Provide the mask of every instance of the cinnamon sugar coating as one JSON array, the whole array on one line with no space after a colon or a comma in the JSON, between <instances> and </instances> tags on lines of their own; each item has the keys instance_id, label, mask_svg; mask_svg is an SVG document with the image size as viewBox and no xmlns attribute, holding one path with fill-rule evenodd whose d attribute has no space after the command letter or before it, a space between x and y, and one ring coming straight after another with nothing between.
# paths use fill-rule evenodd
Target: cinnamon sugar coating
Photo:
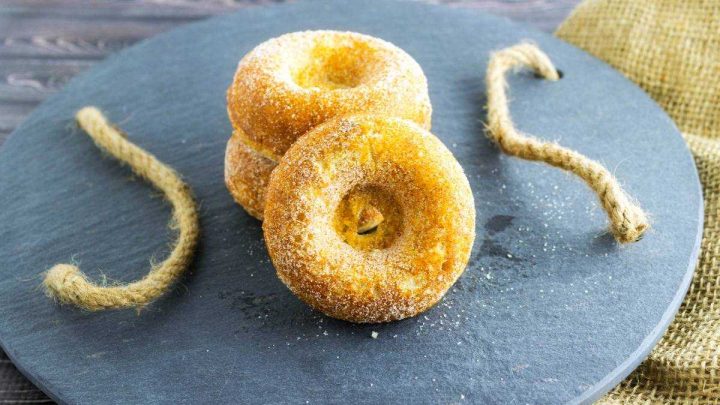
<instances>
[{"instance_id":1,"label":"cinnamon sugar coating","mask_svg":"<svg viewBox=\"0 0 720 405\"><path fill-rule=\"evenodd\" d=\"M475 234L475 211L472 192L462 169L449 150L433 135L415 123L407 120L369 115L355 115L332 119L310 131L293 145L272 173L266 196L265 219L263 227L267 247L280 279L303 301L330 316L354 322L372 323L398 320L421 313L436 304L462 273L468 261ZM362 224L365 203L380 211L383 220L369 233L358 232L358 223Z\"/></svg>"}]
</instances>

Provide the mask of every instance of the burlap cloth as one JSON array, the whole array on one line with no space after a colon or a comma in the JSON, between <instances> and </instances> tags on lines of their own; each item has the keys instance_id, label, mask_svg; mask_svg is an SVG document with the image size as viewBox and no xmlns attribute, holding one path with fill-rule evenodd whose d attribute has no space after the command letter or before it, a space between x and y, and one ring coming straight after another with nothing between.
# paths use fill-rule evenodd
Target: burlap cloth
<instances>
[{"instance_id":1,"label":"burlap cloth","mask_svg":"<svg viewBox=\"0 0 720 405\"><path fill-rule=\"evenodd\" d=\"M647 360L623 382L599 402L607 403L720 403L720 197L720 0L585 0L558 29L556 35L609 63L643 88L668 112L683 133L695 158L704 190L705 208L705 225L700 260L688 294L676 318Z\"/></svg>"}]
</instances>

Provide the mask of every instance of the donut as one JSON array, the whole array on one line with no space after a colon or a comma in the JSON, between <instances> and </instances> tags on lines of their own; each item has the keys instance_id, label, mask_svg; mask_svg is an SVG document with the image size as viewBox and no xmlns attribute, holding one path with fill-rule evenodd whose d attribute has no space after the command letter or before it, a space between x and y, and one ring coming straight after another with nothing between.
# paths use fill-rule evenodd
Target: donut
<instances>
[{"instance_id":1,"label":"donut","mask_svg":"<svg viewBox=\"0 0 720 405\"><path fill-rule=\"evenodd\" d=\"M467 179L460 165L440 140L416 123L399 118L363 114L334 118L313 129L294 144L272 172L266 194L263 230L268 251L278 276L294 294L312 307L332 317L358 323L374 323L398 320L421 313L436 304L462 273L468 261L475 235L475 212L473 196Z\"/></svg>"},{"instance_id":2,"label":"donut","mask_svg":"<svg viewBox=\"0 0 720 405\"><path fill-rule=\"evenodd\" d=\"M226 185L232 196L237 203L244 207L249 214L262 221L265 202L265 192L272 170L277 166L277 162L259 154L242 142L242 137L238 134L239 130L235 130L228 142L225 155L225 179Z\"/></svg>"},{"instance_id":3,"label":"donut","mask_svg":"<svg viewBox=\"0 0 720 405\"><path fill-rule=\"evenodd\" d=\"M421 68L411 56L391 43L363 34L333 31L306 31L286 34L262 43L241 59L227 94L228 115L235 132L230 142L242 142L256 154L275 162L279 161L291 145L302 135L322 122L337 116L364 113L375 113L409 119L429 130L431 123L431 108L426 79ZM233 167L227 170L242 179L225 178L231 193L256 180L249 178L263 170L256 167L238 169ZM257 217L262 217L262 209L252 204L244 195L233 194L234 198Z\"/></svg>"}]
</instances>

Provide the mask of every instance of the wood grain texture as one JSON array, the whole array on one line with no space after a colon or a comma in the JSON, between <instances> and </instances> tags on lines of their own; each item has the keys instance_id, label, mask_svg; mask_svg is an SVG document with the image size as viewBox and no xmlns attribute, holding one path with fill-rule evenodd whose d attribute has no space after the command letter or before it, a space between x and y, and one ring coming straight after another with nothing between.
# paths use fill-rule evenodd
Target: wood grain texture
<instances>
[{"instance_id":1,"label":"wood grain texture","mask_svg":"<svg viewBox=\"0 0 720 405\"><path fill-rule=\"evenodd\" d=\"M146 38L184 24L242 8L283 1L247 0L215 0L205 1L183 0L109 0L102 2L90 0L0 0L0 146L10 133L45 99L62 88L69 79L89 68L110 54ZM552 31L580 0L436 0L430 2L476 9L521 21L547 32ZM17 371L4 353L0 352L0 403L45 403L52 402Z\"/></svg>"}]
</instances>

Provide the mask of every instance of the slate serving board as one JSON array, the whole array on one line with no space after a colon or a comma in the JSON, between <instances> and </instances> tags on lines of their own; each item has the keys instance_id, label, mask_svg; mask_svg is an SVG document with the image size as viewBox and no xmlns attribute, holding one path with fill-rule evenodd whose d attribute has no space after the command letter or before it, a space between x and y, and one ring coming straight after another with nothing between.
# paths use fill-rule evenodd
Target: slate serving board
<instances>
[{"instance_id":1,"label":"slate serving board","mask_svg":"<svg viewBox=\"0 0 720 405\"><path fill-rule=\"evenodd\" d=\"M0 154L0 343L24 374L54 399L63 403L173 403L240 402L265 403L429 403L496 402L535 403L589 402L603 394L630 372L647 355L676 312L691 279L702 228L702 195L692 158L671 120L639 89L600 61L554 38L495 17L441 6L379 1L317 2L250 9L185 27L157 37L109 58L42 105L5 143ZM230 132L223 95L239 59L259 42L286 32L321 28L359 31L392 41L417 59L428 77L434 110L433 131L452 149L472 184L477 208L477 238L467 271L439 305L416 318L384 325L355 325L326 318L295 299L276 277L263 244L260 224L232 202L223 185L223 151ZM74 258L93 278L130 281L147 272L149 258L162 259L173 236L166 226L170 211L158 193L96 150L91 141L71 125L74 111L89 103L99 106L140 145L177 169L191 184L201 205L202 242L191 272L173 292L139 314L128 310L89 314L53 304L40 290L43 269ZM525 73L511 77L512 113L520 129L577 149L607 165L653 217L653 228L642 242L620 248L605 232L606 217L584 185L558 170L504 156L483 136L485 91L483 77L490 51L530 38L546 51L565 75L559 82L545 82Z\"/></svg>"}]
</instances>

